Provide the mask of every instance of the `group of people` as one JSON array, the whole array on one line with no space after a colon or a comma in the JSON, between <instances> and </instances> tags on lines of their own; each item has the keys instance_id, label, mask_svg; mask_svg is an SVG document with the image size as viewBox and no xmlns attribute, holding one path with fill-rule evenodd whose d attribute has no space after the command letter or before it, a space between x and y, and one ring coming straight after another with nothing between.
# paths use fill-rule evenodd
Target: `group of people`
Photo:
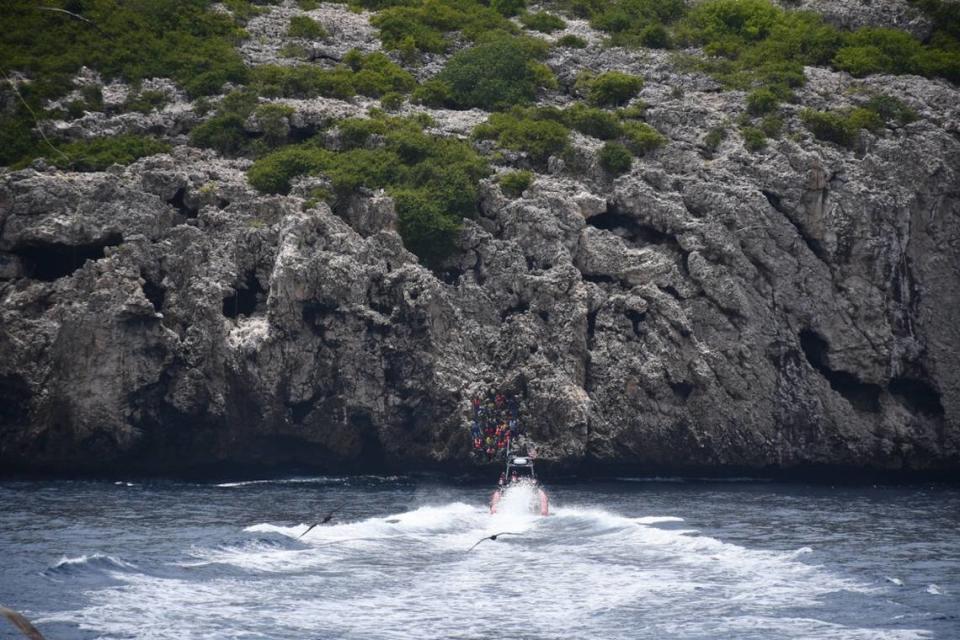
<instances>
[{"instance_id":1,"label":"group of people","mask_svg":"<svg viewBox=\"0 0 960 640\"><path fill-rule=\"evenodd\" d=\"M474 412L471 433L474 455L487 461L491 461L499 457L504 457L510 449L511 442L515 442L523 434L519 419L519 404L514 396L491 392L484 401L479 397L475 397L472 402Z\"/></svg>"}]
</instances>

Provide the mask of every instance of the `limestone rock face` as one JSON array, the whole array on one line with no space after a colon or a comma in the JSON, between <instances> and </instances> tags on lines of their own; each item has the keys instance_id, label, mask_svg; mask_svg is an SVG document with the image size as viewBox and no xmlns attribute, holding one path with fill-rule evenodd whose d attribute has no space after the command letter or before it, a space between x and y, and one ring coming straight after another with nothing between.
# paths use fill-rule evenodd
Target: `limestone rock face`
<instances>
[{"instance_id":1,"label":"limestone rock face","mask_svg":"<svg viewBox=\"0 0 960 640\"><path fill-rule=\"evenodd\" d=\"M361 192L336 214L313 198L313 178L295 184L290 196L262 196L245 181L250 160L231 160L181 144L194 116L181 110L108 121L94 116L58 126L80 136L168 127L174 151L100 173L64 173L39 163L21 171L0 170L0 469L165 470L221 464L304 464L332 470L469 468L469 399L493 386L519 396L525 423L542 459L569 468L736 472L818 466L957 472L960 459L960 91L945 82L906 76L861 79L809 68L799 103L815 108L853 106L875 91L897 97L918 113L918 121L874 134L863 131L853 151L815 140L798 119L799 106L784 105L785 134L754 154L745 149L733 123L743 113L743 93L723 91L707 76L676 69L666 53L598 49L599 36L580 20L567 26L592 44L582 51L555 50L548 60L562 82L572 82L577 68L616 69L645 76L646 120L671 140L613 180L594 161L601 142L578 135L572 157L554 158L521 197L509 199L492 179L481 183L480 215L464 222L458 253L432 273L404 248L393 203L385 193ZM327 4L310 14L344 37L311 44L340 56L353 37L364 51L379 47L363 15ZM251 62L273 61L293 8L289 2L249 25L257 35L243 52ZM299 128L362 113L370 101L281 100L295 109L290 125ZM892 6L911 16L908 3L826 3L852 24L885 22ZM409 107L432 115L435 134L466 135L486 114ZM730 132L714 151L702 142L709 129L727 126Z\"/></svg>"}]
</instances>

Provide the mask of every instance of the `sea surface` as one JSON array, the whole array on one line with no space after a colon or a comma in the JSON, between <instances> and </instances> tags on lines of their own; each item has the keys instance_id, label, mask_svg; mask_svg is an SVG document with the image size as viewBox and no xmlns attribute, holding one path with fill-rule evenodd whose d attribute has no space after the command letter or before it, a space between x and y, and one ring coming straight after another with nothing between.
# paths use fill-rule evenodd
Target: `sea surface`
<instances>
[{"instance_id":1,"label":"sea surface","mask_svg":"<svg viewBox=\"0 0 960 640\"><path fill-rule=\"evenodd\" d=\"M25 613L49 639L177 639L425 638L600 639L960 638L960 488L937 485L830 487L752 481L714 482L639 478L548 485L553 514L546 518L527 514L524 489L504 499L502 514L488 513L489 487L420 477L303 477L272 480L195 483L168 481L0 481L0 603ZM0 618L0 639L22 637ZM329 510L337 509L330 523L305 531Z\"/></svg>"}]
</instances>

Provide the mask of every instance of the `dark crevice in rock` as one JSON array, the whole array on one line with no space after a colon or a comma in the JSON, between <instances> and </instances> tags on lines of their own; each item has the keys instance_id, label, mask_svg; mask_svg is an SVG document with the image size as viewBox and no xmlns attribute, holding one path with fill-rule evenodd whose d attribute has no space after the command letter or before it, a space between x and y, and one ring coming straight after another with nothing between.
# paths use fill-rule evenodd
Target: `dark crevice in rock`
<instances>
[{"instance_id":1,"label":"dark crevice in rock","mask_svg":"<svg viewBox=\"0 0 960 640\"><path fill-rule=\"evenodd\" d=\"M323 321L326 317L339 311L339 304L326 301L317 301L305 303L302 309L301 314L303 320L313 333L325 341L326 327Z\"/></svg>"},{"instance_id":2,"label":"dark crevice in rock","mask_svg":"<svg viewBox=\"0 0 960 640\"><path fill-rule=\"evenodd\" d=\"M694 390L694 385L685 381L678 382L670 382L669 385L677 398L686 401Z\"/></svg>"},{"instance_id":3,"label":"dark crevice in rock","mask_svg":"<svg viewBox=\"0 0 960 640\"><path fill-rule=\"evenodd\" d=\"M142 285L142 289L145 296L151 303L157 313L161 311L165 300L166 290L160 285L154 282L148 278L144 277L144 284Z\"/></svg>"},{"instance_id":4,"label":"dark crevice in rock","mask_svg":"<svg viewBox=\"0 0 960 640\"><path fill-rule=\"evenodd\" d=\"M896 377L891 380L888 387L891 394L899 401L914 413L920 413L931 416L938 417L944 416L944 408L941 401L941 394L928 383L922 380L903 377Z\"/></svg>"},{"instance_id":5,"label":"dark crevice in rock","mask_svg":"<svg viewBox=\"0 0 960 640\"><path fill-rule=\"evenodd\" d=\"M375 299L369 299L369 307L380 314L389 318L393 314L394 308L392 304L379 301Z\"/></svg>"},{"instance_id":6,"label":"dark crevice in rock","mask_svg":"<svg viewBox=\"0 0 960 640\"><path fill-rule=\"evenodd\" d=\"M840 370L833 370L827 363L827 355L829 351L829 345L826 340L813 331L805 328L799 335L801 347L810 365L826 378L832 389L841 395L856 409L860 411L875 413L880 412L880 397L882 390L881 386L874 384L861 382L853 373Z\"/></svg>"},{"instance_id":7,"label":"dark crevice in rock","mask_svg":"<svg viewBox=\"0 0 960 640\"><path fill-rule=\"evenodd\" d=\"M815 256L829 266L830 262L830 256L820 241L812 237L805 231L801 225L796 222L784 211L777 209L790 224L794 226L798 234Z\"/></svg>"},{"instance_id":8,"label":"dark crevice in rock","mask_svg":"<svg viewBox=\"0 0 960 640\"><path fill-rule=\"evenodd\" d=\"M501 322L505 322L510 317L514 315L523 314L527 313L529 310L529 305L524 302L518 302L518 303L501 311Z\"/></svg>"},{"instance_id":9,"label":"dark crevice in rock","mask_svg":"<svg viewBox=\"0 0 960 640\"><path fill-rule=\"evenodd\" d=\"M598 284L605 283L610 284L614 284L618 282L618 280L611 276L599 274L581 274L584 281L590 282Z\"/></svg>"},{"instance_id":10,"label":"dark crevice in rock","mask_svg":"<svg viewBox=\"0 0 960 640\"><path fill-rule=\"evenodd\" d=\"M625 314L631 321L634 334L640 338L643 334L643 330L641 326L645 319L647 314L630 309L625 312Z\"/></svg>"},{"instance_id":11,"label":"dark crevice in rock","mask_svg":"<svg viewBox=\"0 0 960 640\"><path fill-rule=\"evenodd\" d=\"M550 315L549 312L545 311L539 311L538 314L537 314L544 323L549 323L550 319Z\"/></svg>"},{"instance_id":12,"label":"dark crevice in rock","mask_svg":"<svg viewBox=\"0 0 960 640\"><path fill-rule=\"evenodd\" d=\"M222 310L225 317L234 318L241 316L251 316L258 312L263 310L266 298L266 293L253 271L248 271L242 284L234 289L234 293L224 298Z\"/></svg>"},{"instance_id":13,"label":"dark crevice in rock","mask_svg":"<svg viewBox=\"0 0 960 640\"><path fill-rule=\"evenodd\" d=\"M668 294L680 302L683 299L678 290L671 285L662 285L658 287L664 292Z\"/></svg>"},{"instance_id":14,"label":"dark crevice in rock","mask_svg":"<svg viewBox=\"0 0 960 640\"><path fill-rule=\"evenodd\" d=\"M587 340L588 348L592 346L596 331L596 322L598 311L591 311L587 313Z\"/></svg>"},{"instance_id":15,"label":"dark crevice in rock","mask_svg":"<svg viewBox=\"0 0 960 640\"><path fill-rule=\"evenodd\" d=\"M441 281L448 285L456 285L464 274L462 269L455 267L451 267L440 272L439 277Z\"/></svg>"},{"instance_id":16,"label":"dark crevice in rock","mask_svg":"<svg viewBox=\"0 0 960 640\"><path fill-rule=\"evenodd\" d=\"M77 245L68 245L60 243L32 243L15 249L11 252L20 257L28 278L51 282L70 275L83 266L87 260L99 260L105 256L105 248L121 244L124 238L119 234L112 234L100 241Z\"/></svg>"},{"instance_id":17,"label":"dark crevice in rock","mask_svg":"<svg viewBox=\"0 0 960 640\"><path fill-rule=\"evenodd\" d=\"M289 404L290 413L294 422L298 424L302 424L314 406L315 402L313 398L306 400Z\"/></svg>"},{"instance_id":18,"label":"dark crevice in rock","mask_svg":"<svg viewBox=\"0 0 960 640\"><path fill-rule=\"evenodd\" d=\"M167 203L177 209L179 213L187 218L195 218L199 212L198 208L188 206L185 202L187 191L186 187L180 187L171 199L167 200Z\"/></svg>"},{"instance_id":19,"label":"dark crevice in rock","mask_svg":"<svg viewBox=\"0 0 960 640\"><path fill-rule=\"evenodd\" d=\"M786 211L782 203L782 199L780 195L767 190L761 190L761 192L765 197L771 206L777 211L785 215L787 215Z\"/></svg>"}]
</instances>

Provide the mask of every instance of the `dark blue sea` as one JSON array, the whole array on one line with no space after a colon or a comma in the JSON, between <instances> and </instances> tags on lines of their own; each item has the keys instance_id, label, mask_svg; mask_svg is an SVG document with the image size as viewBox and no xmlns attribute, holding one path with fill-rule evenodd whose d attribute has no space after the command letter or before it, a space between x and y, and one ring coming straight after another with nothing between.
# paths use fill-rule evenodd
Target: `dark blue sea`
<instances>
[{"instance_id":1,"label":"dark blue sea","mask_svg":"<svg viewBox=\"0 0 960 640\"><path fill-rule=\"evenodd\" d=\"M166 481L0 481L0 603L25 613L49 639L193 639L420 638L607 639L960 638L960 488L947 486L845 487L791 485L757 481L725 482L632 479L550 485L553 514L545 518L528 514L525 495L507 496L498 515L488 513L489 487L410 477L306 477L271 480L197 483ZM301 534L325 512L339 508L330 523ZM0 618L0 639L21 637ZM498 532L508 533L468 551L478 540Z\"/></svg>"}]
</instances>

